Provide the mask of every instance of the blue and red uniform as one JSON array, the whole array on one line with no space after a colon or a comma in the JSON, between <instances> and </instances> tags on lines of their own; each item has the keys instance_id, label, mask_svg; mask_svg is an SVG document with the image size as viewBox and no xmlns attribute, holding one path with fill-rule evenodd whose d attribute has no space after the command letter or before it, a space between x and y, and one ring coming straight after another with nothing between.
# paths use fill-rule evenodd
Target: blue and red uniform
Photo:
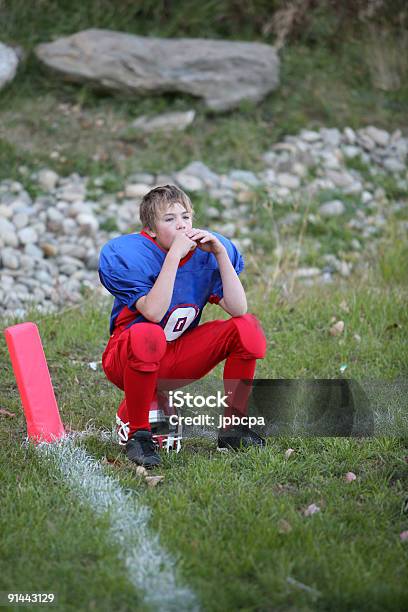
<instances>
[{"instance_id":1,"label":"blue and red uniform","mask_svg":"<svg viewBox=\"0 0 408 612\"><path fill-rule=\"evenodd\" d=\"M223 296L222 282L217 260L214 255L197 248L180 260L169 309L159 323L152 323L136 310L135 303L151 290L160 272L167 253L145 232L118 237L108 242L101 250L99 272L101 282L115 298L110 319L111 336L103 356L103 367L108 379L126 393L119 411L122 421L129 421L130 434L139 429L149 429L149 409L157 388L161 387L160 381L175 381L171 388L181 386L180 381L200 379L225 359L224 382L226 393L231 392L231 410L246 413L247 393L238 390L239 379L253 379L257 358L264 357L266 346L265 337L256 318L249 314L224 321L218 320L199 325L205 303L218 303ZM233 243L218 233L213 232L225 247L236 272L240 274L244 266L243 258Z\"/></svg>"}]
</instances>

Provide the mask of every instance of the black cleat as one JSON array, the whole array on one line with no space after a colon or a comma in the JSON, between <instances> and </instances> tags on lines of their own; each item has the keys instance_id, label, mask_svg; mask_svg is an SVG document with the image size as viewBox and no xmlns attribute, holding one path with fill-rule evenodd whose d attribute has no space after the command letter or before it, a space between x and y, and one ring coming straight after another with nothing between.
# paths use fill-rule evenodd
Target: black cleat
<instances>
[{"instance_id":1,"label":"black cleat","mask_svg":"<svg viewBox=\"0 0 408 612\"><path fill-rule=\"evenodd\" d=\"M161 459L157 453L151 432L147 430L137 430L126 443L126 452L128 459L147 468L151 468L157 466L161 463Z\"/></svg>"},{"instance_id":2,"label":"black cleat","mask_svg":"<svg viewBox=\"0 0 408 612\"><path fill-rule=\"evenodd\" d=\"M265 446L265 439L247 426L241 425L239 426L235 426L227 430L222 430L218 436L218 450L230 449L237 450L253 447L258 447L260 448Z\"/></svg>"}]
</instances>

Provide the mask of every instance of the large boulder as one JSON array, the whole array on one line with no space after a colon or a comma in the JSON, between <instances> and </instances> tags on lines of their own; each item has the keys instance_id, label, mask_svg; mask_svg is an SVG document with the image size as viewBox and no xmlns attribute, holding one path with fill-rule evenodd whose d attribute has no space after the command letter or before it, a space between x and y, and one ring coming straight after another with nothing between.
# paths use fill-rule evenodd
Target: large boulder
<instances>
[{"instance_id":1,"label":"large boulder","mask_svg":"<svg viewBox=\"0 0 408 612\"><path fill-rule=\"evenodd\" d=\"M0 90L9 82L13 79L16 73L17 68L18 64L18 57L16 52L11 48L7 46L0 42Z\"/></svg>"},{"instance_id":2,"label":"large boulder","mask_svg":"<svg viewBox=\"0 0 408 612\"><path fill-rule=\"evenodd\" d=\"M105 30L90 29L36 47L36 56L49 67L63 74L67 79L80 82L89 82L106 89L148 94L176 91L203 98L206 105L214 111L223 111L235 107L243 100L259 101L268 93L276 88L279 82L279 59L274 48L266 44L246 42L234 42L204 39L171 39L143 37Z\"/></svg>"}]
</instances>

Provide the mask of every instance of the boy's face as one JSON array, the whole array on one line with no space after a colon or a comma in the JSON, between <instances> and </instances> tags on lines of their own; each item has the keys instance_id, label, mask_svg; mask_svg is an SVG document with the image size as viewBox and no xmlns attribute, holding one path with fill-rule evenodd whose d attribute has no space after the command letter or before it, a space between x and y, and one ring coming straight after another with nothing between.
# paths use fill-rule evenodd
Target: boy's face
<instances>
[{"instance_id":1,"label":"boy's face","mask_svg":"<svg viewBox=\"0 0 408 612\"><path fill-rule=\"evenodd\" d=\"M156 221L156 225L154 230L148 230L149 236L150 234L163 249L169 250L178 232L184 233L192 228L192 215L178 202L166 206L168 207L159 212Z\"/></svg>"}]
</instances>

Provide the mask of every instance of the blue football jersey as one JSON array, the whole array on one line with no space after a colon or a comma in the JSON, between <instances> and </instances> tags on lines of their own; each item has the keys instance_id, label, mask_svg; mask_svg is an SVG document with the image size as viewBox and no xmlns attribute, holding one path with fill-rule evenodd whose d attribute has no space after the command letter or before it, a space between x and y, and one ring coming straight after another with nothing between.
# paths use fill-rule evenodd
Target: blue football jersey
<instances>
[{"instance_id":1,"label":"blue football jersey","mask_svg":"<svg viewBox=\"0 0 408 612\"><path fill-rule=\"evenodd\" d=\"M110 320L110 334L114 329L116 324L125 322L127 328L136 323L148 321L135 309L135 303L143 296L147 295L152 288L160 272L167 253L152 237L142 231L141 233L124 235L111 240L102 248L99 263L99 274L102 285L115 297ZM218 303L223 296L222 282L217 260L214 255L197 248L181 259L175 279L173 294L169 308L159 325L163 328L168 341L176 340L184 331L198 326L203 308L207 302ZM231 241L218 233L212 232L225 247L236 272L240 274L244 267L242 255Z\"/></svg>"}]
</instances>

